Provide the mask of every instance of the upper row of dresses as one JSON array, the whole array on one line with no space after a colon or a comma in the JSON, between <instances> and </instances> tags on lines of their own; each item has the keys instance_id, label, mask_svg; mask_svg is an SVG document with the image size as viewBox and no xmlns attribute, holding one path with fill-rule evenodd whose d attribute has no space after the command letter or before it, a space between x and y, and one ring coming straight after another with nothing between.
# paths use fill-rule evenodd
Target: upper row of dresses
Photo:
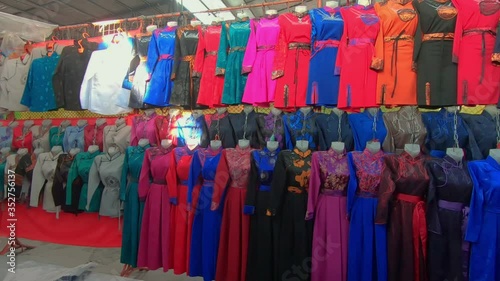
<instances>
[{"instance_id":1,"label":"upper row of dresses","mask_svg":"<svg viewBox=\"0 0 500 281\"><path fill-rule=\"evenodd\" d=\"M274 102L275 107L289 110L308 105L335 106L350 111L379 106L417 105L427 107L459 105L498 104L500 92L500 36L496 36L500 18L499 2L467 0L416 0L412 1L387 0L372 6L355 5L339 8L324 7L308 11L298 9L294 12L281 15L269 15L260 19L241 18L231 23L221 22L204 27L168 25L149 34L135 36L135 42L122 34L112 35L106 49L101 50L86 41L64 48L61 55L42 56L34 61L31 54L0 63L0 107L12 111L45 111L63 107L70 110L87 109L96 113L110 115L129 112L132 108L157 107L176 105L191 109L246 103L261 106Z\"/></svg>"}]
</instances>

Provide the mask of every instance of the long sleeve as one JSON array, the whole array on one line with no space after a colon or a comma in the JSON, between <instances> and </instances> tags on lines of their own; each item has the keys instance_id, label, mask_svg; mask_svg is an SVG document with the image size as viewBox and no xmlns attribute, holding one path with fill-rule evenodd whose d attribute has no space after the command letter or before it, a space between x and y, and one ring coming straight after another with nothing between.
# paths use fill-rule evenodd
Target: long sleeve
<instances>
[{"instance_id":1,"label":"long sleeve","mask_svg":"<svg viewBox=\"0 0 500 281\"><path fill-rule=\"evenodd\" d=\"M251 20L250 23L250 34L245 52L243 61L242 66L242 74L249 73L251 72L256 58L257 52L257 47L256 29L258 24L258 20Z\"/></svg>"},{"instance_id":2,"label":"long sleeve","mask_svg":"<svg viewBox=\"0 0 500 281\"><path fill-rule=\"evenodd\" d=\"M260 177L258 168L256 164L257 159L254 158L254 154L252 152L251 162L251 166L249 178L246 195L244 208L243 213L249 215L255 215L255 209L258 191L260 183Z\"/></svg>"},{"instance_id":3,"label":"long sleeve","mask_svg":"<svg viewBox=\"0 0 500 281\"><path fill-rule=\"evenodd\" d=\"M92 89L92 78L96 73L97 70L95 64L97 63L98 57L97 58L98 51L96 51L92 53L92 54L86 69L85 73L80 89L80 102L82 109L89 109Z\"/></svg>"},{"instance_id":4,"label":"long sleeve","mask_svg":"<svg viewBox=\"0 0 500 281\"><path fill-rule=\"evenodd\" d=\"M459 63L459 59L460 47L462 40L461 40L463 36L463 30L462 17L460 11L460 2L462 1L456 0L452 0L453 6L459 11L456 17L456 22L454 36L452 54L452 61L455 63Z\"/></svg>"},{"instance_id":5,"label":"long sleeve","mask_svg":"<svg viewBox=\"0 0 500 281\"><path fill-rule=\"evenodd\" d=\"M438 211L438 198L436 198L437 194L436 188L435 177L432 171L433 163L427 163L426 168L430 178L429 186L427 196L427 213L428 231L438 234L441 234L441 225L439 220Z\"/></svg>"},{"instance_id":6,"label":"long sleeve","mask_svg":"<svg viewBox=\"0 0 500 281\"><path fill-rule=\"evenodd\" d=\"M166 177L167 186L168 190L168 193L170 197L170 201L173 205L177 205L178 203L178 182L177 171L176 166L177 166L175 154L175 149L173 150L171 154L172 159L171 160L171 164L168 169Z\"/></svg>"},{"instance_id":7,"label":"long sleeve","mask_svg":"<svg viewBox=\"0 0 500 281\"><path fill-rule=\"evenodd\" d=\"M69 152L70 148L69 137L71 129L69 126L65 131L64 133L63 142L63 149L65 152Z\"/></svg>"},{"instance_id":8,"label":"long sleeve","mask_svg":"<svg viewBox=\"0 0 500 281\"><path fill-rule=\"evenodd\" d=\"M343 66L345 50L348 46L348 24L344 22L343 32L338 49L338 51L335 64L335 69L334 74L336 75L340 75L342 66ZM341 8L340 11L341 16L345 19L346 17L345 12L346 14L348 8Z\"/></svg>"},{"instance_id":9,"label":"long sleeve","mask_svg":"<svg viewBox=\"0 0 500 281\"><path fill-rule=\"evenodd\" d=\"M352 153L348 153L348 164L350 175L347 190L347 213L349 217L350 217L356 198L356 193L358 186L358 181L356 172L356 168L354 160Z\"/></svg>"},{"instance_id":10,"label":"long sleeve","mask_svg":"<svg viewBox=\"0 0 500 281\"><path fill-rule=\"evenodd\" d=\"M381 24L380 29L375 42L374 56L372 60L371 65L370 67L375 70L383 70L384 66L384 28ZM380 3L376 3L374 7L377 14L378 16L380 12Z\"/></svg>"},{"instance_id":11,"label":"long sleeve","mask_svg":"<svg viewBox=\"0 0 500 281\"><path fill-rule=\"evenodd\" d=\"M35 85L33 85L33 76L35 75L35 71L33 65L29 70L22 98L21 97L20 103L25 106L30 107L32 106L32 96L33 92L32 92Z\"/></svg>"},{"instance_id":12,"label":"long sleeve","mask_svg":"<svg viewBox=\"0 0 500 281\"><path fill-rule=\"evenodd\" d=\"M215 75L223 75L225 72L225 70L227 62L228 53L227 53L229 46L229 24L223 22L222 25L220 40L216 65L216 71Z\"/></svg>"},{"instance_id":13,"label":"long sleeve","mask_svg":"<svg viewBox=\"0 0 500 281\"><path fill-rule=\"evenodd\" d=\"M285 156L284 156L286 152L281 152L278 156L273 174L273 180L272 180L270 196L269 207L267 211L267 216L276 216L281 207L285 190L287 184L286 179L286 165Z\"/></svg>"},{"instance_id":14,"label":"long sleeve","mask_svg":"<svg viewBox=\"0 0 500 281\"><path fill-rule=\"evenodd\" d=\"M394 153L396 148L395 147L393 135L392 131L391 126L388 126L388 122L389 123L386 119L386 116L384 116L384 123L386 126L387 130L387 134L385 139L382 145L383 150L386 152Z\"/></svg>"},{"instance_id":15,"label":"long sleeve","mask_svg":"<svg viewBox=\"0 0 500 281\"><path fill-rule=\"evenodd\" d=\"M283 76L285 68L285 63L288 51L286 32L285 28L283 28L283 24L282 22L285 15L281 15L278 20L280 25L280 31L275 49L275 55L273 64L272 75L272 79L276 79Z\"/></svg>"},{"instance_id":16,"label":"long sleeve","mask_svg":"<svg viewBox=\"0 0 500 281\"><path fill-rule=\"evenodd\" d=\"M65 57L64 55L65 53L63 48L63 54L62 52L61 57L57 65L54 73L52 77L52 81L55 98L57 108L63 107L65 106L64 93L64 77Z\"/></svg>"},{"instance_id":17,"label":"long sleeve","mask_svg":"<svg viewBox=\"0 0 500 281\"><path fill-rule=\"evenodd\" d=\"M35 165L32 178L31 187L30 206L33 207L38 207L39 197L41 191L45 182L45 179L42 173L42 166L44 163L43 159L39 156Z\"/></svg>"},{"instance_id":18,"label":"long sleeve","mask_svg":"<svg viewBox=\"0 0 500 281\"><path fill-rule=\"evenodd\" d=\"M394 156L384 156L384 166L382 170L381 180L380 185L378 196L379 202L378 201L377 212L375 222L377 224L385 224L388 222L390 206L393 195L395 191L396 186L394 180L392 176L393 175L391 159L390 157L396 157Z\"/></svg>"},{"instance_id":19,"label":"long sleeve","mask_svg":"<svg viewBox=\"0 0 500 281\"><path fill-rule=\"evenodd\" d=\"M198 28L199 36L199 38L196 51L194 64L193 69L193 77L197 77L201 76L203 70L205 59L205 48L206 50L205 35L206 33L200 25Z\"/></svg>"},{"instance_id":20,"label":"long sleeve","mask_svg":"<svg viewBox=\"0 0 500 281\"><path fill-rule=\"evenodd\" d=\"M128 166L129 156L129 151L126 151L123 164L122 173L120 183L120 199L121 201L125 201L127 188L128 180L128 174L129 168L128 170L129 164Z\"/></svg>"},{"instance_id":21,"label":"long sleeve","mask_svg":"<svg viewBox=\"0 0 500 281\"><path fill-rule=\"evenodd\" d=\"M177 29L175 33L176 34L175 39L175 40L174 61L170 79L175 80L181 61L182 57L182 53L180 43L181 38L182 34L182 29Z\"/></svg>"},{"instance_id":22,"label":"long sleeve","mask_svg":"<svg viewBox=\"0 0 500 281\"><path fill-rule=\"evenodd\" d=\"M416 12L419 19L417 25L416 32L414 38L414 39L413 62L416 63L418 59L420 51L422 45L423 33L421 27L421 23L419 11L417 8L419 4L419 0L413 0L413 4L415 12Z\"/></svg>"},{"instance_id":23,"label":"long sleeve","mask_svg":"<svg viewBox=\"0 0 500 281\"><path fill-rule=\"evenodd\" d=\"M92 199L95 192L98 188L101 182L100 176L99 173L99 167L100 165L96 162L100 160L101 156L97 156L94 160L90 170L89 173L88 183L87 204L86 209L89 210Z\"/></svg>"},{"instance_id":24,"label":"long sleeve","mask_svg":"<svg viewBox=\"0 0 500 281\"><path fill-rule=\"evenodd\" d=\"M130 140L130 146L137 146L138 144L137 128L139 122L138 122L137 118L134 117L132 121L133 123L131 127Z\"/></svg>"},{"instance_id":25,"label":"long sleeve","mask_svg":"<svg viewBox=\"0 0 500 281\"><path fill-rule=\"evenodd\" d=\"M216 211L219 207L224 193L230 180L229 169L226 156L227 152L226 150L223 150L220 161L219 161L216 172L214 188L213 196L212 197L211 210Z\"/></svg>"},{"instance_id":26,"label":"long sleeve","mask_svg":"<svg viewBox=\"0 0 500 281\"><path fill-rule=\"evenodd\" d=\"M70 169L68 173L67 181L66 186L66 205L71 205L72 203L72 193L73 183L75 179L79 176L78 173L78 167L79 157L77 156L71 165Z\"/></svg>"},{"instance_id":27,"label":"long sleeve","mask_svg":"<svg viewBox=\"0 0 500 281\"><path fill-rule=\"evenodd\" d=\"M159 52L156 41L159 34L159 30L155 30L155 31L151 37L151 40L149 44L148 51L148 55L146 63L148 74L151 75L154 70L155 67L159 58Z\"/></svg>"},{"instance_id":28,"label":"long sleeve","mask_svg":"<svg viewBox=\"0 0 500 281\"><path fill-rule=\"evenodd\" d=\"M500 65L500 27L500 20L498 25L496 41L492 55L492 60L493 64L498 65L496 66Z\"/></svg>"},{"instance_id":29,"label":"long sleeve","mask_svg":"<svg viewBox=\"0 0 500 281\"><path fill-rule=\"evenodd\" d=\"M143 203L146 199L151 183L150 171L151 167L150 158L150 152L147 150L144 157L138 184L138 192L139 200Z\"/></svg>"},{"instance_id":30,"label":"long sleeve","mask_svg":"<svg viewBox=\"0 0 500 281\"><path fill-rule=\"evenodd\" d=\"M478 241L481 229L483 212L484 196L483 191L479 182L480 172L477 166L473 163L469 163L468 167L471 178L473 182L473 188L471 201L470 206L467 229L466 233L465 240L473 243Z\"/></svg>"},{"instance_id":31,"label":"long sleeve","mask_svg":"<svg viewBox=\"0 0 500 281\"><path fill-rule=\"evenodd\" d=\"M189 175L188 180L188 189L187 198L188 210L190 210L192 204L193 194L193 193L195 186L199 185L201 181L200 180L201 173L202 169L202 165L200 160L198 151L196 151L193 156L190 167Z\"/></svg>"},{"instance_id":32,"label":"long sleeve","mask_svg":"<svg viewBox=\"0 0 500 281\"><path fill-rule=\"evenodd\" d=\"M309 181L308 201L306 215L305 219L310 220L314 218L318 202L321 184L319 161L316 152L312 156L311 167L311 171Z\"/></svg>"}]
</instances>

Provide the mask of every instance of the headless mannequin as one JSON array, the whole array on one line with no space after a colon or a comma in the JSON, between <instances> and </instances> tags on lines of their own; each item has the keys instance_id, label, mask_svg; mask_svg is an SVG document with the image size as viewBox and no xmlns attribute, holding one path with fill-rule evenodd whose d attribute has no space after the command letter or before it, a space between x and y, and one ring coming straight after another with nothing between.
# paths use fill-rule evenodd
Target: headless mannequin
<instances>
[{"instance_id":1,"label":"headless mannequin","mask_svg":"<svg viewBox=\"0 0 500 281\"><path fill-rule=\"evenodd\" d=\"M42 128L45 130L51 127L52 125L52 120L48 119L43 121L42 122Z\"/></svg>"},{"instance_id":2,"label":"headless mannequin","mask_svg":"<svg viewBox=\"0 0 500 281\"><path fill-rule=\"evenodd\" d=\"M379 110L379 108L375 107L373 108L369 108L365 109L373 116L376 116Z\"/></svg>"},{"instance_id":3,"label":"headless mannequin","mask_svg":"<svg viewBox=\"0 0 500 281\"><path fill-rule=\"evenodd\" d=\"M338 7L338 2L336 1L326 1L325 6L330 8L334 9Z\"/></svg>"},{"instance_id":4,"label":"headless mannequin","mask_svg":"<svg viewBox=\"0 0 500 281\"><path fill-rule=\"evenodd\" d=\"M125 123L125 119L121 118L117 119L115 122L115 126L117 130L122 128L123 126L124 128Z\"/></svg>"},{"instance_id":5,"label":"headless mannequin","mask_svg":"<svg viewBox=\"0 0 500 281\"><path fill-rule=\"evenodd\" d=\"M211 140L210 143L210 148L213 150L217 150L222 146L222 142L219 140Z\"/></svg>"},{"instance_id":6,"label":"headless mannequin","mask_svg":"<svg viewBox=\"0 0 500 281\"><path fill-rule=\"evenodd\" d=\"M177 27L178 25L179 24L175 21L170 21L168 22L167 23L167 27Z\"/></svg>"},{"instance_id":7,"label":"headless mannequin","mask_svg":"<svg viewBox=\"0 0 500 281\"><path fill-rule=\"evenodd\" d=\"M271 112L274 116L278 116L281 115L282 111L283 110L278 109L273 106L269 107L272 109L270 110Z\"/></svg>"},{"instance_id":8,"label":"headless mannequin","mask_svg":"<svg viewBox=\"0 0 500 281\"><path fill-rule=\"evenodd\" d=\"M496 162L500 164L500 149L490 149L489 154L489 156L493 158Z\"/></svg>"},{"instance_id":9,"label":"headless mannequin","mask_svg":"<svg viewBox=\"0 0 500 281\"><path fill-rule=\"evenodd\" d=\"M304 115L306 115L310 112L312 111L312 107L308 106L307 107L303 107L299 109Z\"/></svg>"},{"instance_id":10,"label":"headless mannequin","mask_svg":"<svg viewBox=\"0 0 500 281\"><path fill-rule=\"evenodd\" d=\"M191 20L190 24L192 25L190 26L196 27L202 24L201 23L201 22L197 20Z\"/></svg>"},{"instance_id":11,"label":"headless mannequin","mask_svg":"<svg viewBox=\"0 0 500 281\"><path fill-rule=\"evenodd\" d=\"M73 157L79 153L80 153L80 149L78 148L73 148L69 151L69 155Z\"/></svg>"},{"instance_id":12,"label":"headless mannequin","mask_svg":"<svg viewBox=\"0 0 500 281\"><path fill-rule=\"evenodd\" d=\"M67 127L71 125L71 122L69 120L66 120L62 121L59 127L61 132L64 132L65 131Z\"/></svg>"},{"instance_id":13,"label":"headless mannequin","mask_svg":"<svg viewBox=\"0 0 500 281\"><path fill-rule=\"evenodd\" d=\"M269 9L271 10L266 10L265 15L266 13L267 18L274 18L276 17L278 13L277 10L273 9Z\"/></svg>"},{"instance_id":14,"label":"headless mannequin","mask_svg":"<svg viewBox=\"0 0 500 281\"><path fill-rule=\"evenodd\" d=\"M181 114L181 110L178 108L173 108L169 109L169 116L172 118L180 114Z\"/></svg>"},{"instance_id":15,"label":"headless mannequin","mask_svg":"<svg viewBox=\"0 0 500 281\"><path fill-rule=\"evenodd\" d=\"M361 5L366 7L370 5L371 3L371 1L365 0L359 0L357 1L358 5Z\"/></svg>"},{"instance_id":16,"label":"headless mannequin","mask_svg":"<svg viewBox=\"0 0 500 281\"><path fill-rule=\"evenodd\" d=\"M112 157L118 153L119 153L119 151L118 147L114 146L110 146L112 147L109 147L107 152L110 157Z\"/></svg>"},{"instance_id":17,"label":"headless mannequin","mask_svg":"<svg viewBox=\"0 0 500 281\"><path fill-rule=\"evenodd\" d=\"M484 108L484 112L485 111L489 114L494 118L498 116L500 112L500 110L494 105L488 105Z\"/></svg>"},{"instance_id":18,"label":"headless mannequin","mask_svg":"<svg viewBox=\"0 0 500 281\"><path fill-rule=\"evenodd\" d=\"M254 111L254 107L250 105L245 105L244 108L244 110L243 110L247 115L253 111Z\"/></svg>"},{"instance_id":19,"label":"headless mannequin","mask_svg":"<svg viewBox=\"0 0 500 281\"><path fill-rule=\"evenodd\" d=\"M33 151L34 155L38 156L39 154L45 152L43 148L37 148Z\"/></svg>"},{"instance_id":20,"label":"headless mannequin","mask_svg":"<svg viewBox=\"0 0 500 281\"><path fill-rule=\"evenodd\" d=\"M339 153L343 153L345 150L345 143L341 141L341 134L342 132L340 130L339 140L331 143L331 147L335 152ZM341 116L345 112L337 108L333 108L332 111L333 113L337 115L339 119L339 124L341 121ZM339 125L339 129L341 130L340 123Z\"/></svg>"},{"instance_id":21,"label":"headless mannequin","mask_svg":"<svg viewBox=\"0 0 500 281\"><path fill-rule=\"evenodd\" d=\"M149 140L147 139L140 139L138 143L138 146L143 147L144 147L150 144Z\"/></svg>"},{"instance_id":22,"label":"headless mannequin","mask_svg":"<svg viewBox=\"0 0 500 281\"><path fill-rule=\"evenodd\" d=\"M28 153L28 149L24 148L21 148L17 150L17 154L21 156L23 156L27 154Z\"/></svg>"},{"instance_id":23,"label":"headless mannequin","mask_svg":"<svg viewBox=\"0 0 500 281\"><path fill-rule=\"evenodd\" d=\"M238 19L243 20L247 19L249 17L247 13L244 11L242 11L237 14Z\"/></svg>"},{"instance_id":24,"label":"headless mannequin","mask_svg":"<svg viewBox=\"0 0 500 281\"><path fill-rule=\"evenodd\" d=\"M155 30L159 28L158 27L157 25L148 25L146 28L147 33L151 33Z\"/></svg>"},{"instance_id":25,"label":"headless mannequin","mask_svg":"<svg viewBox=\"0 0 500 281\"><path fill-rule=\"evenodd\" d=\"M165 149L166 149L172 146L173 143L172 140L164 139L162 140L161 141L161 146Z\"/></svg>"},{"instance_id":26,"label":"headless mannequin","mask_svg":"<svg viewBox=\"0 0 500 281\"><path fill-rule=\"evenodd\" d=\"M34 121L30 120L28 120L24 122L23 134L28 132L30 128L34 125Z\"/></svg>"},{"instance_id":27,"label":"headless mannequin","mask_svg":"<svg viewBox=\"0 0 500 281\"><path fill-rule=\"evenodd\" d=\"M367 150L374 154L380 151L381 150L381 146L380 142L376 141L369 141L368 143L367 141L366 148Z\"/></svg>"},{"instance_id":28,"label":"headless mannequin","mask_svg":"<svg viewBox=\"0 0 500 281\"><path fill-rule=\"evenodd\" d=\"M8 126L9 127L12 129L18 126L20 124L18 123L20 122L15 121L11 122Z\"/></svg>"},{"instance_id":29,"label":"headless mannequin","mask_svg":"<svg viewBox=\"0 0 500 281\"><path fill-rule=\"evenodd\" d=\"M309 148L309 141L305 140L298 140L297 139L296 144L297 149L298 149L303 152L307 151Z\"/></svg>"},{"instance_id":30,"label":"headless mannequin","mask_svg":"<svg viewBox=\"0 0 500 281\"><path fill-rule=\"evenodd\" d=\"M446 155L450 156L453 159L457 162L459 162L463 159L464 155L464 153L463 149L459 148L458 145L456 143L457 147L451 147L446 149ZM446 107L446 110L451 113L456 114L459 109L457 106L449 106L451 107Z\"/></svg>"},{"instance_id":31,"label":"headless mannequin","mask_svg":"<svg viewBox=\"0 0 500 281\"><path fill-rule=\"evenodd\" d=\"M276 141L267 141L266 145L267 149L271 152L273 152L277 150L279 146L279 143Z\"/></svg>"},{"instance_id":32,"label":"headless mannequin","mask_svg":"<svg viewBox=\"0 0 500 281\"><path fill-rule=\"evenodd\" d=\"M144 111L144 115L148 117L149 117L154 113L157 111L154 109L148 109Z\"/></svg>"},{"instance_id":33,"label":"headless mannequin","mask_svg":"<svg viewBox=\"0 0 500 281\"><path fill-rule=\"evenodd\" d=\"M107 122L106 119L102 118L100 118L96 120L96 126L100 126L106 123Z\"/></svg>"},{"instance_id":34,"label":"headless mannequin","mask_svg":"<svg viewBox=\"0 0 500 281\"><path fill-rule=\"evenodd\" d=\"M54 146L53 148L52 146L51 153L53 157L54 157L58 155L58 154L63 152L63 150L62 146Z\"/></svg>"},{"instance_id":35,"label":"headless mannequin","mask_svg":"<svg viewBox=\"0 0 500 281\"><path fill-rule=\"evenodd\" d=\"M414 158L418 156L420 154L421 150L419 145L417 144L405 144L404 149L408 154Z\"/></svg>"},{"instance_id":36,"label":"headless mannequin","mask_svg":"<svg viewBox=\"0 0 500 281\"><path fill-rule=\"evenodd\" d=\"M81 128L85 127L88 123L88 121L86 120L80 120L77 122L77 126Z\"/></svg>"},{"instance_id":37,"label":"headless mannequin","mask_svg":"<svg viewBox=\"0 0 500 281\"><path fill-rule=\"evenodd\" d=\"M220 107L216 109L218 114L219 114L219 115L224 113L227 112L227 107Z\"/></svg>"},{"instance_id":38,"label":"headless mannequin","mask_svg":"<svg viewBox=\"0 0 500 281\"><path fill-rule=\"evenodd\" d=\"M294 10L296 14L300 17L304 16L306 14L307 10L307 6L301 5L297 6L296 6Z\"/></svg>"},{"instance_id":39,"label":"headless mannequin","mask_svg":"<svg viewBox=\"0 0 500 281\"><path fill-rule=\"evenodd\" d=\"M220 17L216 17L211 24L212 26L216 26L222 24L220 23L224 21L224 19Z\"/></svg>"},{"instance_id":40,"label":"headless mannequin","mask_svg":"<svg viewBox=\"0 0 500 281\"><path fill-rule=\"evenodd\" d=\"M203 115L203 111L201 110L193 110L192 113L192 115L194 119L198 119L199 117Z\"/></svg>"},{"instance_id":41,"label":"headless mannequin","mask_svg":"<svg viewBox=\"0 0 500 281\"><path fill-rule=\"evenodd\" d=\"M89 146L87 151L92 154L93 153L99 150L99 146L95 145L91 145Z\"/></svg>"},{"instance_id":42,"label":"headless mannequin","mask_svg":"<svg viewBox=\"0 0 500 281\"><path fill-rule=\"evenodd\" d=\"M8 156L10 154L11 150L9 147L5 147L0 150L0 154L4 157Z\"/></svg>"},{"instance_id":43,"label":"headless mannequin","mask_svg":"<svg viewBox=\"0 0 500 281\"><path fill-rule=\"evenodd\" d=\"M250 141L246 139L241 139L239 140L238 141L238 146L241 148L245 148L249 147L250 143ZM250 114L253 110L254 112L254 107L250 105L245 105L243 110L246 115ZM246 132L244 132L244 135L246 135Z\"/></svg>"}]
</instances>

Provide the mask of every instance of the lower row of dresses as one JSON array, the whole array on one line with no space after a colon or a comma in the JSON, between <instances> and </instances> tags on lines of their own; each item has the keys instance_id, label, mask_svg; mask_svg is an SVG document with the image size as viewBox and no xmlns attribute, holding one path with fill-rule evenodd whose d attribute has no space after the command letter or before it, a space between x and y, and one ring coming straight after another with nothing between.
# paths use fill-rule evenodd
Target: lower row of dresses
<instances>
[{"instance_id":1,"label":"lower row of dresses","mask_svg":"<svg viewBox=\"0 0 500 281\"><path fill-rule=\"evenodd\" d=\"M173 147L160 147L129 147L126 153L122 174L120 198L125 204L124 230L121 263L155 270L160 268L191 276L202 276L204 280L230 281L329 280L496 280L498 274L497 265L500 259L498 232L499 208L498 192L500 185L494 179L500 175L500 165L492 158L470 162L449 157L433 158L420 154L414 157L404 151L400 155L367 150L348 153L331 150L318 152L294 150L273 151L238 147L225 149Z\"/></svg>"}]
</instances>

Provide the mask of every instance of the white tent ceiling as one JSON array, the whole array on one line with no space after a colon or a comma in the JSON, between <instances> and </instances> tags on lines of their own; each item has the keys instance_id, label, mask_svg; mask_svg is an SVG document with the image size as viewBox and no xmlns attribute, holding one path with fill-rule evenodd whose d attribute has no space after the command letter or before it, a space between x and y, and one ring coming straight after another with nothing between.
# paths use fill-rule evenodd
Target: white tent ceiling
<instances>
[{"instance_id":1,"label":"white tent ceiling","mask_svg":"<svg viewBox=\"0 0 500 281\"><path fill-rule=\"evenodd\" d=\"M183 3L186 10L198 11L228 6L239 6L249 4L256 4L264 2L272 2L280 0L0 0L0 12L2 12L62 26L131 17L161 14L180 11L181 7L178 3ZM255 8L246 12L257 17L263 14L263 8ZM231 14L235 15L237 11L232 12L222 13L218 16L231 20ZM316 6L317 0L304 0L305 4L312 8ZM278 7L272 7L280 10L286 10L288 5L282 5ZM205 14L197 14L201 21L209 15Z\"/></svg>"}]
</instances>

